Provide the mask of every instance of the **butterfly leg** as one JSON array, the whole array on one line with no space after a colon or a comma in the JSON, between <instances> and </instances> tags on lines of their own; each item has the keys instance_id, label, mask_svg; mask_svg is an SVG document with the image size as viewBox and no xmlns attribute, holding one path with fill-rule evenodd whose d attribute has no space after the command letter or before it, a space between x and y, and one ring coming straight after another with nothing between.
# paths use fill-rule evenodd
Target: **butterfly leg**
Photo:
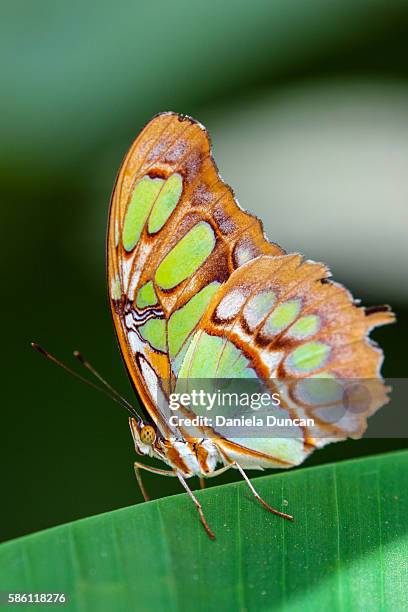
<instances>
[{"instance_id":1,"label":"butterfly leg","mask_svg":"<svg viewBox=\"0 0 408 612\"><path fill-rule=\"evenodd\" d=\"M199 479L200 487L201 489L205 489L206 487L206 483L204 478L200 477Z\"/></svg>"},{"instance_id":2,"label":"butterfly leg","mask_svg":"<svg viewBox=\"0 0 408 612\"><path fill-rule=\"evenodd\" d=\"M145 501L149 501L150 498L146 491L142 481L140 470L144 470L153 473L166 476L170 476L175 477L175 472L168 470L163 470L149 466L143 464L138 462L134 462L134 468L136 479Z\"/></svg>"},{"instance_id":3,"label":"butterfly leg","mask_svg":"<svg viewBox=\"0 0 408 612\"><path fill-rule=\"evenodd\" d=\"M280 516L289 520L294 520L293 516L279 511L272 507L263 500L260 496L255 489L244 471L238 463L235 460L232 465L237 468L243 477L248 486L256 499L268 510L274 514Z\"/></svg>"},{"instance_id":4,"label":"butterfly leg","mask_svg":"<svg viewBox=\"0 0 408 612\"><path fill-rule=\"evenodd\" d=\"M176 474L179 480L197 508L200 518L201 522L203 525L209 537L214 540L215 539L215 535L210 528L206 520L200 503L195 496L187 484L181 473L177 471Z\"/></svg>"}]
</instances>

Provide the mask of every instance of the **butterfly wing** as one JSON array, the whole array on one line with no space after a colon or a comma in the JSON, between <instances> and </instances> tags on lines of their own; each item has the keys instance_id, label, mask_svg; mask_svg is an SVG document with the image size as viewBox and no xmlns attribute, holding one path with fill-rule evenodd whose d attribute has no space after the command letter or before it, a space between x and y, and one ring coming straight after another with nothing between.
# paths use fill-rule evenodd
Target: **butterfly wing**
<instances>
[{"instance_id":1,"label":"butterfly wing","mask_svg":"<svg viewBox=\"0 0 408 612\"><path fill-rule=\"evenodd\" d=\"M298 253L276 257L262 256L236 269L216 294L190 342L180 373L180 379L221 378L257 378L270 384L271 388L281 394L281 408L276 412L294 419L312 419L315 426L293 428L291 438L271 437L230 440L219 438L215 440L222 453L231 460L236 459L245 467L279 466L286 467L302 462L310 451L331 441L361 436L366 427L366 419L387 401L386 389L381 380L380 371L383 353L367 336L375 326L391 323L395 317L386 306L373 309L358 307L347 290L329 280L330 274L324 265L304 260ZM362 379L368 383L359 384Z\"/></svg>"},{"instance_id":2,"label":"butterfly wing","mask_svg":"<svg viewBox=\"0 0 408 612\"><path fill-rule=\"evenodd\" d=\"M121 166L111 200L107 241L108 263L108 281L111 310L120 347L133 384L150 416L166 436L170 433L167 419L161 408L160 396L167 393L162 381L171 381L176 376L183 357L182 351L215 293L236 269L250 260L261 255L280 256L284 250L265 239L260 221L240 209L231 190L220 178L211 154L209 137L203 126L189 118L172 113L164 113L154 118L144 129L132 145Z\"/></svg>"},{"instance_id":3,"label":"butterfly wing","mask_svg":"<svg viewBox=\"0 0 408 612\"><path fill-rule=\"evenodd\" d=\"M387 308L370 311L356 306L345 289L329 281L327 269L320 264L305 261L298 255L285 255L281 248L265 239L260 221L239 208L230 188L222 182L212 157L208 134L201 125L189 118L165 112L154 118L143 130L130 149L121 167L111 201L108 234L108 278L111 309L120 347L133 384L146 410L165 436L180 433L169 427L166 397L183 380L191 378L255 378L265 381L275 378L295 380L283 387L284 409L290 415L313 415L317 423L315 429L299 428L299 437L288 440L266 439L229 440L217 438L218 448L230 459L237 458L248 467L287 466L301 462L310 450L331 440L361 435L368 415L386 401L386 393L379 376L382 354L368 339L370 328L393 321ZM315 376L342 378L371 378L379 382L379 390L367 409L352 420L339 422L327 417L330 406L317 406L293 385Z\"/></svg>"}]
</instances>

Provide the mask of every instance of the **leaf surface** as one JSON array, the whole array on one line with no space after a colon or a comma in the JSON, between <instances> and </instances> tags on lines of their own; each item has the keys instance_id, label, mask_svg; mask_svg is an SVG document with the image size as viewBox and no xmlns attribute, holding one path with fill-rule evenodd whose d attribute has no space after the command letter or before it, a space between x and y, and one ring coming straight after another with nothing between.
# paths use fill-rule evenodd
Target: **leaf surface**
<instances>
[{"instance_id":1,"label":"leaf surface","mask_svg":"<svg viewBox=\"0 0 408 612\"><path fill-rule=\"evenodd\" d=\"M204 610L299 610L303 612L321 610L399 610L407 608L408 560L408 496L407 492L408 452L397 452L277 474L253 479L261 495L271 504L296 516L293 524L268 513L254 500L244 482L209 488L197 493L217 540L210 541L201 526L191 501L183 494L130 507L60 526L3 544L0 548L1 589L22 592L67 592L70 610Z\"/></svg>"}]
</instances>

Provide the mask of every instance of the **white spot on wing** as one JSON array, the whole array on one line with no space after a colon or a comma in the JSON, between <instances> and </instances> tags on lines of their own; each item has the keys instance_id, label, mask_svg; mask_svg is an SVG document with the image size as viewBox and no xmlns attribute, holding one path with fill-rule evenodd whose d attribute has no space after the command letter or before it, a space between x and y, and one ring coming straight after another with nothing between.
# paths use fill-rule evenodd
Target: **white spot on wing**
<instances>
[{"instance_id":1,"label":"white spot on wing","mask_svg":"<svg viewBox=\"0 0 408 612\"><path fill-rule=\"evenodd\" d=\"M134 354L135 353L140 353L144 354L144 348L145 344L140 338L137 332L133 331L131 331L127 333L130 346ZM130 316L132 315L127 315ZM132 321L133 323L133 318Z\"/></svg>"},{"instance_id":2,"label":"white spot on wing","mask_svg":"<svg viewBox=\"0 0 408 612\"><path fill-rule=\"evenodd\" d=\"M160 388L158 378L154 370L146 360L143 357L140 362L141 369L144 381L151 397L157 406L159 403L159 394L162 398L163 395Z\"/></svg>"},{"instance_id":3,"label":"white spot on wing","mask_svg":"<svg viewBox=\"0 0 408 612\"><path fill-rule=\"evenodd\" d=\"M234 254L235 261L237 266L239 267L243 265L254 258L255 254L251 245L248 241L243 240L236 246Z\"/></svg>"},{"instance_id":4,"label":"white spot on wing","mask_svg":"<svg viewBox=\"0 0 408 612\"><path fill-rule=\"evenodd\" d=\"M110 289L111 291L111 298L114 300L120 300L122 295L121 287L120 282L118 275L112 276Z\"/></svg>"},{"instance_id":5,"label":"white spot on wing","mask_svg":"<svg viewBox=\"0 0 408 612\"><path fill-rule=\"evenodd\" d=\"M164 397L160 387L158 378L154 370L144 358L140 358L140 365L144 381L150 396L156 406L164 405Z\"/></svg>"},{"instance_id":6,"label":"white spot on wing","mask_svg":"<svg viewBox=\"0 0 408 612\"><path fill-rule=\"evenodd\" d=\"M146 267L146 262L151 251L150 245L141 243L137 255L137 260L133 275L128 286L128 290L127 295L130 300L134 300L135 293L142 271Z\"/></svg>"},{"instance_id":7,"label":"white spot on wing","mask_svg":"<svg viewBox=\"0 0 408 612\"><path fill-rule=\"evenodd\" d=\"M249 299L244 309L243 313L249 328L253 331L268 313L272 307L275 297L272 291L267 293L263 292L256 295Z\"/></svg>"},{"instance_id":8,"label":"white spot on wing","mask_svg":"<svg viewBox=\"0 0 408 612\"><path fill-rule=\"evenodd\" d=\"M217 307L216 312L217 317L222 320L228 320L236 316L246 299L243 293L236 289L228 293L221 301Z\"/></svg>"},{"instance_id":9,"label":"white spot on wing","mask_svg":"<svg viewBox=\"0 0 408 612\"><path fill-rule=\"evenodd\" d=\"M242 340L248 344L251 344L253 340L253 337L244 330L241 325L236 325L235 323L233 330L234 334L235 334Z\"/></svg>"},{"instance_id":10,"label":"white spot on wing","mask_svg":"<svg viewBox=\"0 0 408 612\"><path fill-rule=\"evenodd\" d=\"M130 255L132 256L124 256L121 262L121 263L123 278L124 287L125 291L128 286L130 273L131 273L132 264L134 259L134 255Z\"/></svg>"},{"instance_id":11,"label":"white spot on wing","mask_svg":"<svg viewBox=\"0 0 408 612\"><path fill-rule=\"evenodd\" d=\"M263 363L268 367L270 374L270 378L276 377L276 370L279 365L283 359L286 354L282 351L274 351L262 350L260 353L260 357Z\"/></svg>"}]
</instances>

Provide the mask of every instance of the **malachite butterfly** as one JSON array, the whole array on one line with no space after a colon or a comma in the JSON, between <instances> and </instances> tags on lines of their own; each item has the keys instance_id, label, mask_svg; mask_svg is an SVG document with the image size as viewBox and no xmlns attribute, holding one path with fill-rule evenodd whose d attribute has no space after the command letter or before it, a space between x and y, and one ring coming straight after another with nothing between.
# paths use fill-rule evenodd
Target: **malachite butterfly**
<instances>
[{"instance_id":1,"label":"malachite butterfly","mask_svg":"<svg viewBox=\"0 0 408 612\"><path fill-rule=\"evenodd\" d=\"M282 248L266 239L260 221L240 208L230 187L221 180L212 156L209 137L204 127L189 117L169 112L157 115L146 125L127 153L118 175L111 202L108 233L108 276L111 310L121 350L134 387L148 416L148 422L131 416L130 425L137 453L162 459L171 468L166 474L178 476L188 491L185 479L191 476L210 477L229 467L244 468L290 467L302 462L314 448L330 440L361 436L366 427L366 417L387 401L386 390L381 381L382 351L369 340L368 334L374 327L393 322L394 316L386 306L367 309L357 306L345 288L331 281L328 269L322 264L304 260L300 254L286 254ZM298 380L313 377L360 379L377 379L381 385L374 404L345 431L322 420L325 438L303 427L300 438L285 443L278 439L237 441L218 436L207 437L204 430L192 438L184 431L174 431L159 405L158 394L167 396L182 378L238 378L255 376L264 381L288 378ZM287 409L307 414L307 405L297 398ZM197 500L193 497L208 533L212 536ZM138 468L143 466L136 463L136 474L141 484Z\"/></svg>"},{"instance_id":2,"label":"malachite butterfly","mask_svg":"<svg viewBox=\"0 0 408 612\"><path fill-rule=\"evenodd\" d=\"M257 493L243 469L289 468L302 462L315 448L336 440L361 437L366 428L366 418L387 401L387 391L381 379L382 352L368 337L373 327L394 322L394 315L387 306L368 308L358 306L346 289L330 280L329 270L322 264L307 260L297 253L289 254L266 238L260 221L240 208L230 187L221 180L212 156L209 138L204 126L189 117L167 112L153 118L134 141L121 166L111 199L107 243L108 289L113 319L122 354L132 383L145 413L144 419L123 399L131 414L130 427L137 453L162 459L171 469L161 470L135 462L135 473L144 497L148 500L140 475L140 469L177 477L194 502L208 535L214 537L205 519L201 506L185 481L191 476L212 477L231 467L239 470L256 498L269 510L286 518L292 517L269 506ZM321 411L314 411L314 428L300 427L298 437L230 439L198 427L194 436L181 428L173 429L158 397L167 399L180 381L191 379L257 379L268 385L273 380L286 380L300 384L311 379L369 379L378 383L371 402L350 421L329 421ZM292 416L309 416L311 403L299 393L287 395L282 409ZM76 355L104 382L88 363Z\"/></svg>"}]
</instances>

